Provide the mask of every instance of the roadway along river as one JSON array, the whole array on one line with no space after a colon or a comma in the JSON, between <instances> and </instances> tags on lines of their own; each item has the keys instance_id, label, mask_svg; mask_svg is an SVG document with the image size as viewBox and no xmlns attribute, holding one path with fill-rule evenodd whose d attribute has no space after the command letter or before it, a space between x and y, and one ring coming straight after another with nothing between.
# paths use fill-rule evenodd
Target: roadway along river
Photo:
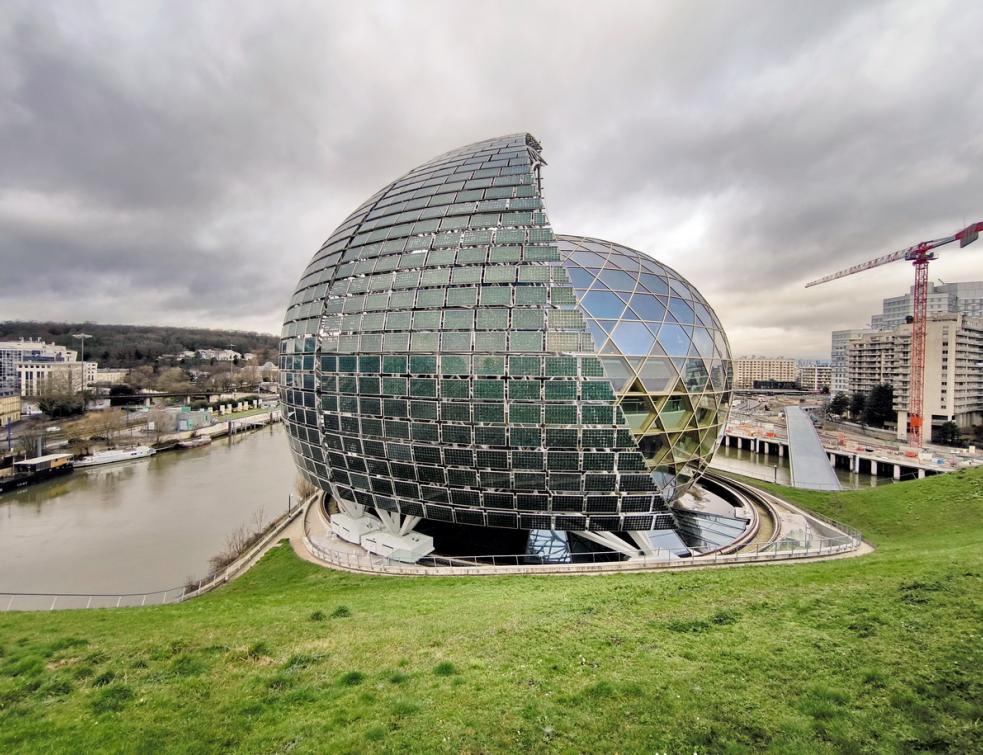
<instances>
[{"instance_id":1,"label":"roadway along river","mask_svg":"<svg viewBox=\"0 0 983 755\"><path fill-rule=\"evenodd\" d=\"M0 496L0 590L22 592L90 593L141 592L174 587L207 573L209 558L223 550L230 534L243 524L253 529L258 517L264 524L285 510L296 477L282 425L276 424L198 449L163 453L147 459L77 471L73 475Z\"/></svg>"}]
</instances>

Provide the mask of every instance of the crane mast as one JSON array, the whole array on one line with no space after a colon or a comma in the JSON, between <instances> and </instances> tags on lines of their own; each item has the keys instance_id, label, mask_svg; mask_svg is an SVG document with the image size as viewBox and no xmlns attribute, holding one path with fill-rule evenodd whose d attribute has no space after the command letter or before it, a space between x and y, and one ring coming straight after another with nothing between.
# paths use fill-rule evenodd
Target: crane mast
<instances>
[{"instance_id":1,"label":"crane mast","mask_svg":"<svg viewBox=\"0 0 983 755\"><path fill-rule=\"evenodd\" d=\"M983 230L983 222L977 222L948 237L922 242L910 247L865 262L807 283L806 288L825 283L895 261L904 260L912 262L915 270L915 284L913 290L913 305L912 330L910 346L910 372L908 398L908 441L913 446L922 447L924 442L924 380L927 325L928 269L929 261L936 259L933 249L957 241L964 247L975 241Z\"/></svg>"}]
</instances>

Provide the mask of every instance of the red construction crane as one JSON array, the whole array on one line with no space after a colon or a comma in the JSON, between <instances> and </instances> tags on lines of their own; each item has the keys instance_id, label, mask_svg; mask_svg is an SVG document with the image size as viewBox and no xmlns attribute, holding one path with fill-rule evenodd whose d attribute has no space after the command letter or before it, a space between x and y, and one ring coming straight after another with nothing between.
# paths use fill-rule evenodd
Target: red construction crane
<instances>
[{"instance_id":1,"label":"red construction crane","mask_svg":"<svg viewBox=\"0 0 983 755\"><path fill-rule=\"evenodd\" d=\"M983 222L977 222L948 237L922 242L910 247L871 260L807 283L807 288L844 277L899 260L911 261L915 269L915 283L913 291L913 312L911 346L911 370L908 406L908 439L910 444L916 447L922 447L924 378L928 283L928 263L937 257L931 250L956 241L960 241L960 247L964 247L975 241L983 230Z\"/></svg>"}]
</instances>

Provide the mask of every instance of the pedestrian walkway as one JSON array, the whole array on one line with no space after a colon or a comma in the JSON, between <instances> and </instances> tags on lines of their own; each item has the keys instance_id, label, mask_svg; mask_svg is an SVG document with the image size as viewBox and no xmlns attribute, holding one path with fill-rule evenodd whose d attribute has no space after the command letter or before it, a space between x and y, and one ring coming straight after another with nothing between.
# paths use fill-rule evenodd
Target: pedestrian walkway
<instances>
[{"instance_id":1,"label":"pedestrian walkway","mask_svg":"<svg viewBox=\"0 0 983 755\"><path fill-rule=\"evenodd\" d=\"M841 486L810 417L800 407L786 407L785 414L790 456L791 477L793 487L816 490L841 490Z\"/></svg>"}]
</instances>

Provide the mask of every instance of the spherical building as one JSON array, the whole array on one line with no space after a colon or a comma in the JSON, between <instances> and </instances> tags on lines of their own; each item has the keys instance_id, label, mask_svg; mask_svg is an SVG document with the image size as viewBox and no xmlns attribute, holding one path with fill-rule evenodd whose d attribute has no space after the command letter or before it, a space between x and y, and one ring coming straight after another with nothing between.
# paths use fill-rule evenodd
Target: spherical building
<instances>
[{"instance_id":1,"label":"spherical building","mask_svg":"<svg viewBox=\"0 0 983 755\"><path fill-rule=\"evenodd\" d=\"M707 303L678 274L633 250L597 240L554 236L542 202L540 145L529 134L521 134L480 142L440 156L381 189L345 220L323 245L305 271L286 313L281 345L281 395L292 452L303 476L330 494L339 510L331 519L335 534L391 558L414 560L433 549L433 539L414 530L424 520L474 526L530 531L530 547L546 551L572 531L595 544L626 552L676 532L671 499L699 475L715 448L727 412L730 367L726 339ZM628 548L614 533L626 532L636 541Z\"/></svg>"},{"instance_id":2,"label":"spherical building","mask_svg":"<svg viewBox=\"0 0 983 755\"><path fill-rule=\"evenodd\" d=\"M641 253L618 244L582 237L558 236L558 249L606 375L612 384L616 399L664 497L675 498L703 473L717 447L728 413L731 384L729 344L718 318L701 294L674 270Z\"/></svg>"}]
</instances>

